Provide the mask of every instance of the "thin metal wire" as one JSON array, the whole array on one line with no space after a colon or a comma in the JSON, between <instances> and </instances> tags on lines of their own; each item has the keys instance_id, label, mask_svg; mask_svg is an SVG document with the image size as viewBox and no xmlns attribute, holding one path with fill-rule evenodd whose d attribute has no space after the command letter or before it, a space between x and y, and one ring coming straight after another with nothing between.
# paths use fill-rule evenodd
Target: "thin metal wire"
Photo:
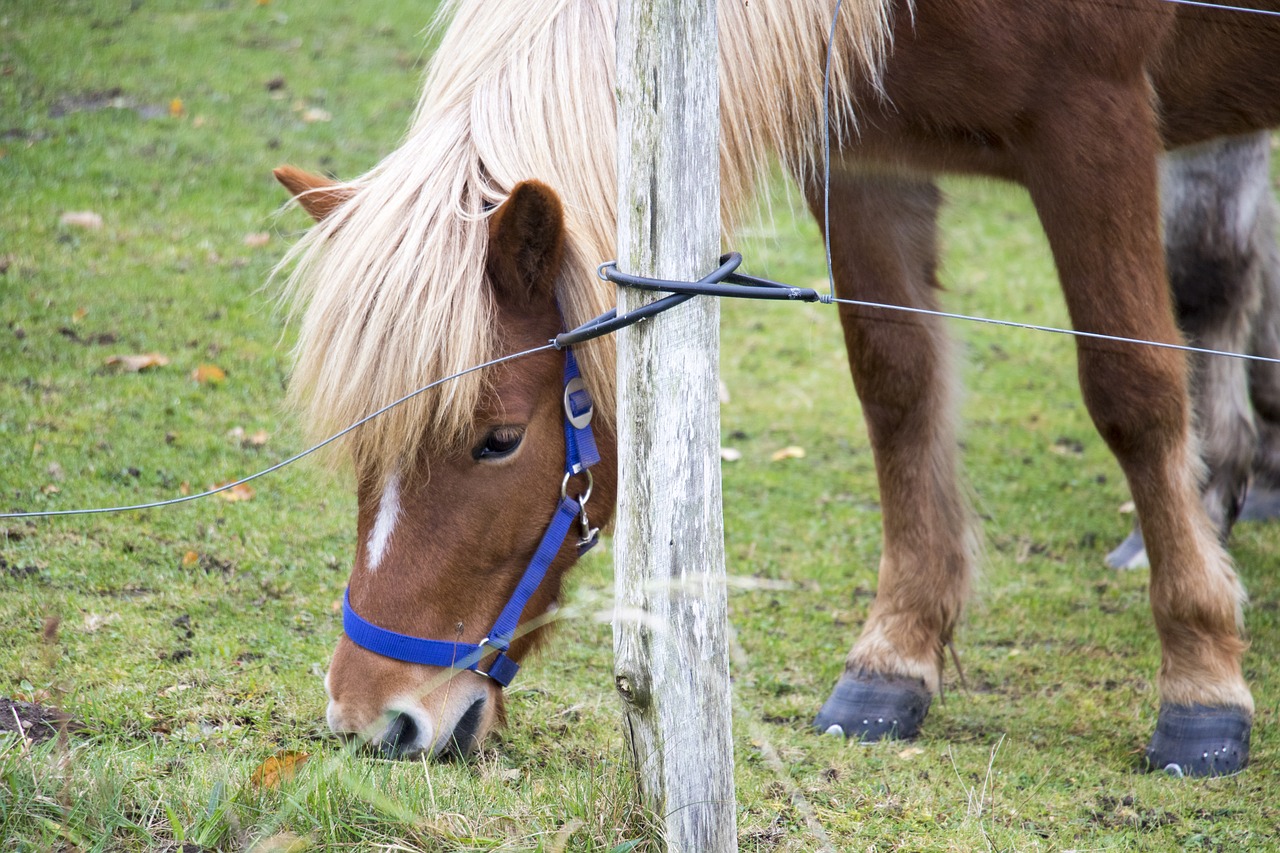
<instances>
[{"instance_id":1,"label":"thin metal wire","mask_svg":"<svg viewBox=\"0 0 1280 853\"><path fill-rule=\"evenodd\" d=\"M298 461L343 437L359 427L392 409L437 386L473 372L555 348L554 344L549 343L537 347L497 358L434 381L382 407L315 445L282 461L249 476L200 493L150 503L111 507L33 512L0 513L0 519L45 517L100 514L150 509L164 507L202 499L250 482Z\"/></svg>"},{"instance_id":2,"label":"thin metal wire","mask_svg":"<svg viewBox=\"0 0 1280 853\"><path fill-rule=\"evenodd\" d=\"M833 303L888 310L948 319L968 321L1010 328L1014 328L1121 343L1134 344L1198 354L1227 357L1265 363L1280 364L1280 358L1275 358L1249 354L1203 348L1190 345L1177 344L1056 327L921 308L835 297L829 300Z\"/></svg>"},{"instance_id":3,"label":"thin metal wire","mask_svg":"<svg viewBox=\"0 0 1280 853\"><path fill-rule=\"evenodd\" d=\"M1208 9L1249 13L1269 16L1280 17L1280 11L1253 8L1204 2L1200 0L1163 0L1170 3Z\"/></svg>"},{"instance_id":4,"label":"thin metal wire","mask_svg":"<svg viewBox=\"0 0 1280 853\"><path fill-rule=\"evenodd\" d=\"M824 133L823 141L824 169L823 195L824 239L825 257L830 294L834 296L834 285L829 222L830 181L831 175L830 148L831 140L830 100L830 80L835 41L836 28L843 0L837 0L834 9L827 47L823 81L823 111Z\"/></svg>"}]
</instances>

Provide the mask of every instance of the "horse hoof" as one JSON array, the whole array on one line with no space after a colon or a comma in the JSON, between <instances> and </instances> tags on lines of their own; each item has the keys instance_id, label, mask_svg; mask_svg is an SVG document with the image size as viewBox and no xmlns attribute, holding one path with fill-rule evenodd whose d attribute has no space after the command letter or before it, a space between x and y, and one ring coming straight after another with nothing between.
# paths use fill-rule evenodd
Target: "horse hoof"
<instances>
[{"instance_id":1,"label":"horse hoof","mask_svg":"<svg viewBox=\"0 0 1280 853\"><path fill-rule=\"evenodd\" d=\"M1129 570L1144 569L1150 566L1141 531L1137 527L1112 551L1105 557L1105 562L1108 567L1119 570Z\"/></svg>"},{"instance_id":2,"label":"horse hoof","mask_svg":"<svg viewBox=\"0 0 1280 853\"><path fill-rule=\"evenodd\" d=\"M1146 751L1146 770L1163 771L1175 776L1207 777L1232 775L1242 770L1248 764L1251 726L1251 717L1240 708L1162 704L1155 732Z\"/></svg>"},{"instance_id":3,"label":"horse hoof","mask_svg":"<svg viewBox=\"0 0 1280 853\"><path fill-rule=\"evenodd\" d=\"M901 676L866 675L855 677L846 674L840 679L815 719L814 728L819 732L853 738L865 743L883 739L913 739L917 734L930 706L932 696L922 681Z\"/></svg>"},{"instance_id":4,"label":"horse hoof","mask_svg":"<svg viewBox=\"0 0 1280 853\"><path fill-rule=\"evenodd\" d=\"M1280 518L1280 489L1270 488L1254 485L1248 491L1237 521L1265 521Z\"/></svg>"}]
</instances>

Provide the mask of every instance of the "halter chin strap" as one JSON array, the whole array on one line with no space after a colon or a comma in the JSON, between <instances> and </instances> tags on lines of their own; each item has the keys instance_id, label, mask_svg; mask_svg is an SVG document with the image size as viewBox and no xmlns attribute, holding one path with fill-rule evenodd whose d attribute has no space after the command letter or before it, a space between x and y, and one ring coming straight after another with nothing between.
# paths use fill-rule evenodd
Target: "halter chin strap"
<instances>
[{"instance_id":1,"label":"halter chin strap","mask_svg":"<svg viewBox=\"0 0 1280 853\"><path fill-rule=\"evenodd\" d=\"M579 375L579 369L571 348L565 348L563 411L566 457L560 502L532 558L510 598L484 640L477 644L419 638L379 627L359 616L350 605L349 587L343 598L343 627L348 638L357 645L382 656L411 663L470 670L490 678L505 688L519 671L519 664L506 655L526 604L539 587L547 571L569 536L575 520L579 522L578 554L583 554L598 542L598 530L590 527L584 507L591 492L590 467L600 460L590 425L593 412L592 401ZM569 478L585 472L589 480L586 492L577 499L567 496ZM480 670L481 660L495 653L486 670Z\"/></svg>"}]
</instances>

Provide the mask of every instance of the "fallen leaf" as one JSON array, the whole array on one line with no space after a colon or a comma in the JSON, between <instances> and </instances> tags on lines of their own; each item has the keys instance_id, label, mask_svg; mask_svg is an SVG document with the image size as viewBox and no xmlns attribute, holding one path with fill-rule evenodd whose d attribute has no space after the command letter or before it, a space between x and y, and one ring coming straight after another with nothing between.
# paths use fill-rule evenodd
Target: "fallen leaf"
<instances>
[{"instance_id":1,"label":"fallen leaf","mask_svg":"<svg viewBox=\"0 0 1280 853\"><path fill-rule=\"evenodd\" d=\"M319 108L308 108L302 112L301 119L305 123L329 122L332 118L331 114L327 111Z\"/></svg>"},{"instance_id":2,"label":"fallen leaf","mask_svg":"<svg viewBox=\"0 0 1280 853\"><path fill-rule=\"evenodd\" d=\"M246 235L243 241L246 246L253 248L257 248L265 246L270 242L270 232L254 232Z\"/></svg>"},{"instance_id":3,"label":"fallen leaf","mask_svg":"<svg viewBox=\"0 0 1280 853\"><path fill-rule=\"evenodd\" d=\"M191 494L192 491L190 483L184 480L179 486L179 494L183 496L187 496Z\"/></svg>"},{"instance_id":4,"label":"fallen leaf","mask_svg":"<svg viewBox=\"0 0 1280 853\"><path fill-rule=\"evenodd\" d=\"M923 754L926 751L922 748L913 746L905 749L897 753L897 758L904 760L909 760Z\"/></svg>"},{"instance_id":5,"label":"fallen leaf","mask_svg":"<svg viewBox=\"0 0 1280 853\"><path fill-rule=\"evenodd\" d=\"M91 211L71 211L63 214L60 218L60 224L92 230L97 230L103 227L104 221L101 215Z\"/></svg>"},{"instance_id":6,"label":"fallen leaf","mask_svg":"<svg viewBox=\"0 0 1280 853\"><path fill-rule=\"evenodd\" d=\"M152 368L166 366L171 362L166 356L153 352L152 353L133 355L114 355L107 358L105 362L107 366L118 367L126 372L138 372Z\"/></svg>"},{"instance_id":7,"label":"fallen leaf","mask_svg":"<svg viewBox=\"0 0 1280 853\"><path fill-rule=\"evenodd\" d=\"M723 461L730 462L739 461L742 457L742 452L734 448L720 447L720 457Z\"/></svg>"},{"instance_id":8,"label":"fallen leaf","mask_svg":"<svg viewBox=\"0 0 1280 853\"><path fill-rule=\"evenodd\" d=\"M84 307L78 307L73 313L72 318L72 322L78 324L89 314L88 309Z\"/></svg>"},{"instance_id":9,"label":"fallen leaf","mask_svg":"<svg viewBox=\"0 0 1280 853\"><path fill-rule=\"evenodd\" d=\"M799 446L789 446L776 451L771 456L771 461L775 462L790 459L798 459L806 457L806 452L804 448Z\"/></svg>"},{"instance_id":10,"label":"fallen leaf","mask_svg":"<svg viewBox=\"0 0 1280 853\"><path fill-rule=\"evenodd\" d=\"M217 385L223 383L226 378L226 373L218 366L211 364L201 364L191 372L191 379L200 384L208 384Z\"/></svg>"},{"instance_id":11,"label":"fallen leaf","mask_svg":"<svg viewBox=\"0 0 1280 853\"><path fill-rule=\"evenodd\" d=\"M265 759L250 775L250 784L258 788L276 788L283 782L291 781L310 757L308 753L291 750L283 750Z\"/></svg>"},{"instance_id":12,"label":"fallen leaf","mask_svg":"<svg viewBox=\"0 0 1280 853\"><path fill-rule=\"evenodd\" d=\"M245 501L252 500L255 494L254 490L247 483L239 483L234 486L218 493L219 497L226 501L231 502ZM210 487L210 490L222 488L232 481L229 481Z\"/></svg>"},{"instance_id":13,"label":"fallen leaf","mask_svg":"<svg viewBox=\"0 0 1280 853\"><path fill-rule=\"evenodd\" d=\"M47 484L41 488L41 492L46 495L51 495L60 493L60 488L53 484Z\"/></svg>"},{"instance_id":14,"label":"fallen leaf","mask_svg":"<svg viewBox=\"0 0 1280 853\"><path fill-rule=\"evenodd\" d=\"M120 615L114 613L108 614L104 614L86 613L84 619L84 629L86 633L95 633L103 627L117 620Z\"/></svg>"},{"instance_id":15,"label":"fallen leaf","mask_svg":"<svg viewBox=\"0 0 1280 853\"><path fill-rule=\"evenodd\" d=\"M283 832L255 841L248 849L249 853L301 853L314 845L310 836L300 835L290 832Z\"/></svg>"},{"instance_id":16,"label":"fallen leaf","mask_svg":"<svg viewBox=\"0 0 1280 853\"><path fill-rule=\"evenodd\" d=\"M179 118L185 115L185 108L181 98L173 98L169 105L169 115L174 118Z\"/></svg>"},{"instance_id":17,"label":"fallen leaf","mask_svg":"<svg viewBox=\"0 0 1280 853\"><path fill-rule=\"evenodd\" d=\"M197 552L189 550L183 554L181 562L182 567L187 568L197 564L199 561L199 555Z\"/></svg>"},{"instance_id":18,"label":"fallen leaf","mask_svg":"<svg viewBox=\"0 0 1280 853\"><path fill-rule=\"evenodd\" d=\"M13 698L19 701L34 705L45 705L52 697L48 690L40 688L28 692L20 691L13 693Z\"/></svg>"},{"instance_id":19,"label":"fallen leaf","mask_svg":"<svg viewBox=\"0 0 1280 853\"><path fill-rule=\"evenodd\" d=\"M260 429L252 434L242 438L241 442L241 446L246 448L259 449L265 446L269 439L269 434L264 430Z\"/></svg>"}]
</instances>

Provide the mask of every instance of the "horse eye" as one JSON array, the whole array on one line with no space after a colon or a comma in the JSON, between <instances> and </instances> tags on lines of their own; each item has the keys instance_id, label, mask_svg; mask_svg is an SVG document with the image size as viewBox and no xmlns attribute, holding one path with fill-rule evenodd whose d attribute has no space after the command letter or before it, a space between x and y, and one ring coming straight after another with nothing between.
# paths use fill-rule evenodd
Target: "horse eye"
<instances>
[{"instance_id":1,"label":"horse eye","mask_svg":"<svg viewBox=\"0 0 1280 853\"><path fill-rule=\"evenodd\" d=\"M523 438L523 429L516 427L505 426L496 428L488 434L484 443L473 452L473 456L477 460L495 461L506 457L513 453L519 446Z\"/></svg>"}]
</instances>

